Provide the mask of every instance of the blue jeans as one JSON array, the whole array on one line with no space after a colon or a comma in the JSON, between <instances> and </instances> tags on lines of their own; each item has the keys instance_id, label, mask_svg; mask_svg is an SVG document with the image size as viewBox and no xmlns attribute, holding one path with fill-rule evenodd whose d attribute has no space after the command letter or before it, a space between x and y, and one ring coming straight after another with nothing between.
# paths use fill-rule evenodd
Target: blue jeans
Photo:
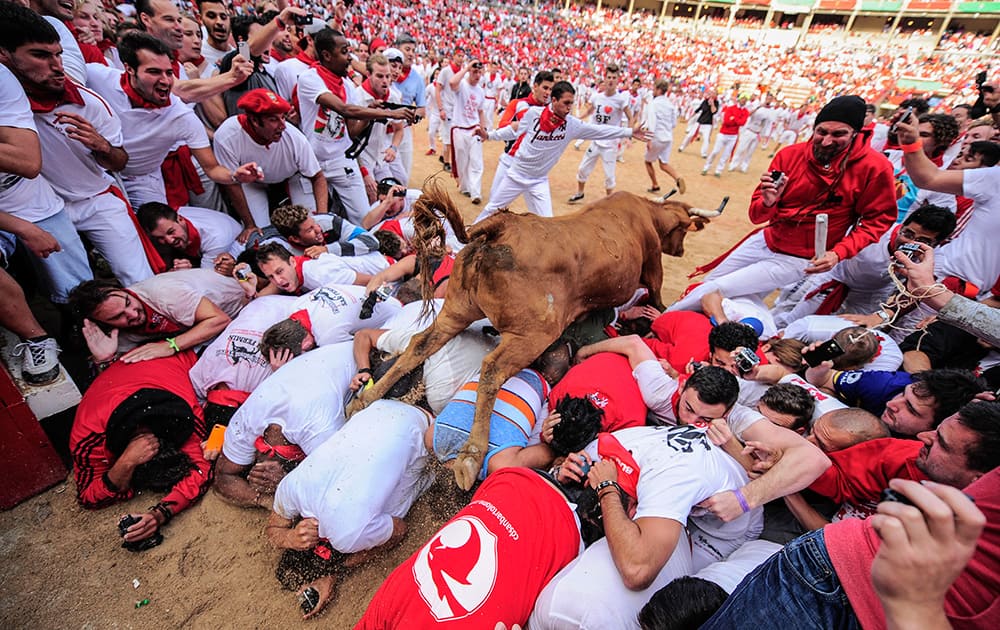
<instances>
[{"instance_id":1,"label":"blue jeans","mask_svg":"<svg viewBox=\"0 0 1000 630\"><path fill-rule=\"evenodd\" d=\"M818 530L795 539L744 579L717 612L702 626L702 630L711 629L731 630L735 628L779 628L800 630L805 628L859 630L860 626L835 571L825 546L823 530Z\"/></svg>"},{"instance_id":2,"label":"blue jeans","mask_svg":"<svg viewBox=\"0 0 1000 630\"><path fill-rule=\"evenodd\" d=\"M50 294L50 299L56 303L65 304L68 300L68 295L71 290L84 281L93 279L86 252L74 225L64 209L52 216L35 222L36 226L51 234L60 243L61 251L53 253L44 259L35 256L29 252L29 257L36 272L42 279ZM128 234L121 237L127 238Z\"/></svg>"}]
</instances>

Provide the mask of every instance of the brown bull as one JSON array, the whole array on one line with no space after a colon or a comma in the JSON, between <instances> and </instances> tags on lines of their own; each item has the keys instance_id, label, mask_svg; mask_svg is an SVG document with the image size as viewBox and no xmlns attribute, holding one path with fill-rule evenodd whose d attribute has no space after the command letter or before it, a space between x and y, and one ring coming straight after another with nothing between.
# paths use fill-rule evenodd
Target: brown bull
<instances>
[{"instance_id":1,"label":"brown bull","mask_svg":"<svg viewBox=\"0 0 1000 630\"><path fill-rule=\"evenodd\" d=\"M428 256L443 253L444 231L438 213L449 221L459 241L468 245L459 252L449 282L443 307L430 327L415 338L387 374L351 404L350 414L381 398L393 384L475 321L485 317L501 332L501 342L482 362L473 428L453 467L458 485L467 491L475 482L487 449L491 413L500 385L530 364L558 338L567 326L584 313L625 303L640 285L648 287L653 303L661 310L662 254L682 256L685 233L702 229L713 212L694 209L686 204L672 201L657 203L630 193L618 192L567 216L544 218L531 214L500 213L466 229L454 203L440 187L432 184L414 206L415 239L422 270L428 270ZM423 273L425 301L431 296L430 271Z\"/></svg>"}]
</instances>

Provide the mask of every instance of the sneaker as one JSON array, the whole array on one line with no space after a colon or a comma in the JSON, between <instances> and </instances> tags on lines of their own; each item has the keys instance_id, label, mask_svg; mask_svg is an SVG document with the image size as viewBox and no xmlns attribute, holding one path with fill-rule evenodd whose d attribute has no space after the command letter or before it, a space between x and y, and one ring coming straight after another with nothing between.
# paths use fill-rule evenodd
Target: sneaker
<instances>
[{"instance_id":1,"label":"sneaker","mask_svg":"<svg viewBox=\"0 0 1000 630\"><path fill-rule=\"evenodd\" d=\"M445 160L443 156L444 155L440 156L439 157L439 162L443 164L446 164Z\"/></svg>"},{"instance_id":2,"label":"sneaker","mask_svg":"<svg viewBox=\"0 0 1000 630\"><path fill-rule=\"evenodd\" d=\"M707 169L703 169L700 174L703 176L705 176L707 173Z\"/></svg>"},{"instance_id":3,"label":"sneaker","mask_svg":"<svg viewBox=\"0 0 1000 630\"><path fill-rule=\"evenodd\" d=\"M470 193L466 191L462 191L461 194L466 197L471 197L471 195Z\"/></svg>"},{"instance_id":4,"label":"sneaker","mask_svg":"<svg viewBox=\"0 0 1000 630\"><path fill-rule=\"evenodd\" d=\"M27 341L17 344L14 349L12 355L22 357L22 378L28 383L34 385L42 385L52 382L60 375L60 365L58 359L59 348L54 338L47 338L40 341Z\"/></svg>"},{"instance_id":5,"label":"sneaker","mask_svg":"<svg viewBox=\"0 0 1000 630\"><path fill-rule=\"evenodd\" d=\"M717 171L714 174L715 177L717 178L721 178L721 172Z\"/></svg>"},{"instance_id":6,"label":"sneaker","mask_svg":"<svg viewBox=\"0 0 1000 630\"><path fill-rule=\"evenodd\" d=\"M481 198L477 196L473 198L471 203L474 205L480 205L481 203Z\"/></svg>"},{"instance_id":7,"label":"sneaker","mask_svg":"<svg viewBox=\"0 0 1000 630\"><path fill-rule=\"evenodd\" d=\"M434 148L430 148L426 151L425 155L429 156L434 155L436 154L436 150Z\"/></svg>"},{"instance_id":8,"label":"sneaker","mask_svg":"<svg viewBox=\"0 0 1000 630\"><path fill-rule=\"evenodd\" d=\"M443 162L443 169L447 172L451 172L451 167L450 163L445 162L444 164Z\"/></svg>"},{"instance_id":9,"label":"sneaker","mask_svg":"<svg viewBox=\"0 0 1000 630\"><path fill-rule=\"evenodd\" d=\"M584 199L584 194L582 193L576 193L568 199L568 203L576 203Z\"/></svg>"},{"instance_id":10,"label":"sneaker","mask_svg":"<svg viewBox=\"0 0 1000 630\"><path fill-rule=\"evenodd\" d=\"M687 189L686 188L686 181L682 178L676 178L676 184L677 188L680 194L685 194Z\"/></svg>"},{"instance_id":11,"label":"sneaker","mask_svg":"<svg viewBox=\"0 0 1000 630\"><path fill-rule=\"evenodd\" d=\"M617 162L621 163L625 163L625 160L623 156L619 156L617 159Z\"/></svg>"},{"instance_id":12,"label":"sneaker","mask_svg":"<svg viewBox=\"0 0 1000 630\"><path fill-rule=\"evenodd\" d=\"M658 192L662 189L657 185L658 186L653 186L647 189L647 192L652 193Z\"/></svg>"}]
</instances>

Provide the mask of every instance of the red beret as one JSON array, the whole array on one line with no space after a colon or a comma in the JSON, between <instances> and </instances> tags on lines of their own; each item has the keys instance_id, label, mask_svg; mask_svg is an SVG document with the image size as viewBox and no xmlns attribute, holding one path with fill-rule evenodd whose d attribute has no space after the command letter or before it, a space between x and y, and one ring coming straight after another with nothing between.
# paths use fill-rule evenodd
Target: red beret
<instances>
[{"instance_id":1,"label":"red beret","mask_svg":"<svg viewBox=\"0 0 1000 630\"><path fill-rule=\"evenodd\" d=\"M264 88L259 88L247 92L237 101L237 107L248 113L261 114L287 114L291 109L291 105L284 99L272 91Z\"/></svg>"}]
</instances>

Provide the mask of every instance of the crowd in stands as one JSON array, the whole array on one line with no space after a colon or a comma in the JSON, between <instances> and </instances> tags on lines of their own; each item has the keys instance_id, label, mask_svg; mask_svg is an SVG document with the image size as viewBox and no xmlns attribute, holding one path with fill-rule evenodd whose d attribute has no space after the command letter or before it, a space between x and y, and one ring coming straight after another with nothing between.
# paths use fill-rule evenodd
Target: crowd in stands
<instances>
[{"instance_id":1,"label":"crowd in stands","mask_svg":"<svg viewBox=\"0 0 1000 630\"><path fill-rule=\"evenodd\" d=\"M136 552L158 545L169 521L213 488L226 502L268 514L265 536L282 553L276 573L281 586L297 592L306 618L317 616L336 596L337 580L407 536L407 512L471 439L481 365L510 344L486 318L459 332L379 400L348 418L348 402L380 379L449 300L452 274L466 274L463 230L443 231L427 254L429 200L414 182L414 125L432 117L430 156L438 142L460 192L485 208L474 223L484 235L505 225L505 207L522 195L529 211L554 222L548 174L571 143L591 140L577 171L578 203L599 160L606 195L614 194L616 164L628 142L643 142L651 193L660 193L657 169L686 190L670 155L700 146L705 176L748 169L755 150L771 155L746 211L758 228L695 272L701 277L674 303L659 307L658 286L638 287L631 301L583 316L551 347L503 383L493 408L479 485L464 507L389 576L373 598L357 627L579 628L794 627L996 627L1000 557L1000 247L1000 73L979 60L850 49L790 48L665 31L650 39L651 19L545 2L486 6L454 0L273 3L147 0L125 3L0 0L0 324L18 336L19 374L39 387L60 376L59 345L86 347L92 368L70 437L78 502L97 510L151 491L162 499L119 523L123 547ZM21 285L44 291L66 323L58 333L42 329ZM955 91L945 104L899 90L902 76L935 79ZM489 191L482 190L483 142L506 142ZM778 87L795 78L812 85L807 103L788 103ZM723 73L755 77L755 90L718 84ZM686 207L685 228L703 227L713 213ZM662 237L662 251L683 251L681 230ZM878 106L891 97L895 111L879 119Z\"/></svg>"}]
</instances>

